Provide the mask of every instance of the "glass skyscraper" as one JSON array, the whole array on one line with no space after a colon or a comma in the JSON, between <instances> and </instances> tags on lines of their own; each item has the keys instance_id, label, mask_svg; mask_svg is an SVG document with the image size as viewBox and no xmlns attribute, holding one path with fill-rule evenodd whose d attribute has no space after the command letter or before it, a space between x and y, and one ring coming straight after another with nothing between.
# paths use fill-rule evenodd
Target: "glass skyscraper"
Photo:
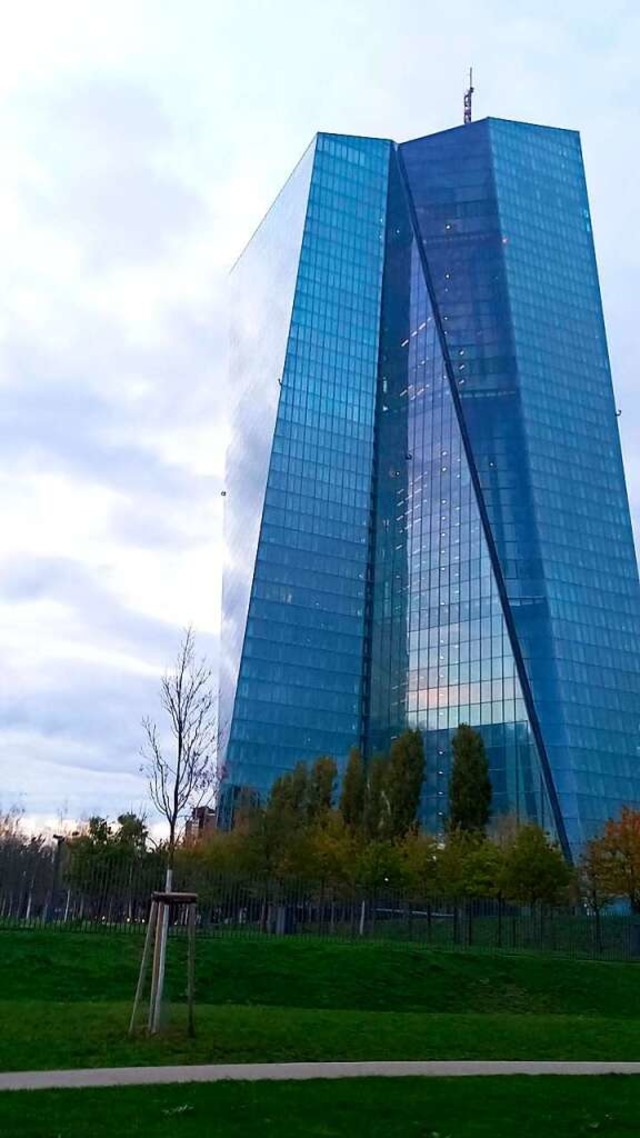
<instances>
[{"instance_id":1,"label":"glass skyscraper","mask_svg":"<svg viewBox=\"0 0 640 1138\"><path fill-rule=\"evenodd\" d=\"M482 732L490 763L495 810L537 820L573 851L623 805L640 802L640 633L638 576L619 441L579 136L571 131L489 118L399 145L387 140L318 134L232 272L231 438L227 456L220 703L220 746L224 775L222 811L228 820L240 789L265 793L278 775L303 760L330 753L342 764L354 743L368 756L383 749L408 725L423 731L427 758L422 820L437 833L446 819L452 733L462 721Z\"/></svg>"}]
</instances>

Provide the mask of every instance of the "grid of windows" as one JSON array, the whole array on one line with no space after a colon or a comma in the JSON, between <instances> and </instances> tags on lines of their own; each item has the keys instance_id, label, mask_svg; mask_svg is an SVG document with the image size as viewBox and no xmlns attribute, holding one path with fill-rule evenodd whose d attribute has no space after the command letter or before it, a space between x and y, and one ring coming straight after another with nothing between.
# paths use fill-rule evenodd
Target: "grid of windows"
<instances>
[{"instance_id":1,"label":"grid of windows","mask_svg":"<svg viewBox=\"0 0 640 1138\"><path fill-rule=\"evenodd\" d=\"M368 750L377 750L407 724L420 727L425 736L427 759L424 818L433 831L443 825L449 776L451 735L461 721L481 729L490 763L495 809L535 818L553 830L553 820L534 738L530 728L461 435L422 264L395 159L391 171L382 305L374 566L372 614L371 691Z\"/></svg>"},{"instance_id":2,"label":"grid of windows","mask_svg":"<svg viewBox=\"0 0 640 1138\"><path fill-rule=\"evenodd\" d=\"M623 804L638 797L638 581L619 445L579 140L575 133L491 119L404 145L402 150L480 484L539 721L570 838L575 846Z\"/></svg>"},{"instance_id":3,"label":"grid of windows","mask_svg":"<svg viewBox=\"0 0 640 1138\"><path fill-rule=\"evenodd\" d=\"M324 752L342 760L355 741L372 753L409 724L424 730L427 753L426 822L438 828L445 813L451 734L462 720L480 728L488 748L497 809L514 810L553 828L550 803L559 801L569 840L574 847L608 816L640 796L638 737L640 698L638 584L578 135L491 119L404 144L320 134L238 264L234 308L233 393L238 397L228 458L221 696L222 746L230 783L265 791L281 771Z\"/></svg>"},{"instance_id":4,"label":"grid of windows","mask_svg":"<svg viewBox=\"0 0 640 1138\"><path fill-rule=\"evenodd\" d=\"M612 814L640 797L640 740L638 712L640 694L638 580L619 441L579 137L576 133L492 120L491 138L497 197L503 231L508 238L504 252L533 493L552 633L551 645L532 633L532 650L544 666L552 664L558 687L540 695L540 713L559 780L571 771L569 794L560 786L564 809L578 843Z\"/></svg>"},{"instance_id":5,"label":"grid of windows","mask_svg":"<svg viewBox=\"0 0 640 1138\"><path fill-rule=\"evenodd\" d=\"M280 390L278 382L284 363L315 145L306 152L232 271L230 285L231 336L230 361L233 382L229 390L229 441L226 456L224 516L224 553L219 693L220 755L225 756L232 718L269 464Z\"/></svg>"},{"instance_id":6,"label":"grid of windows","mask_svg":"<svg viewBox=\"0 0 640 1138\"><path fill-rule=\"evenodd\" d=\"M290 769L296 761L329 752L341 760L362 732L362 677L380 304L389 142L319 134L316 145L276 423L227 758L233 782L264 791L283 769Z\"/></svg>"}]
</instances>

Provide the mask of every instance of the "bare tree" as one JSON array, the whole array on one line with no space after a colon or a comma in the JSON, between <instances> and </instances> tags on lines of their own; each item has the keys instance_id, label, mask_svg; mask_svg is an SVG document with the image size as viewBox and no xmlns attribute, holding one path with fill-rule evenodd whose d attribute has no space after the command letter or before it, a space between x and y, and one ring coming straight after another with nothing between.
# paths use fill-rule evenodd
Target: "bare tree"
<instances>
[{"instance_id":1,"label":"bare tree","mask_svg":"<svg viewBox=\"0 0 640 1138\"><path fill-rule=\"evenodd\" d=\"M190 626L185 632L173 669L166 673L161 682L160 703L168 719L173 742L170 750L163 745L156 722L147 717L142 721L146 739L141 752L144 760L142 769L147 777L150 796L153 804L169 825L169 834L166 889L172 888L174 859L179 825L186 812L213 799L217 785L216 758L217 715L212 672L205 660L196 658L194 630Z\"/></svg>"},{"instance_id":2,"label":"bare tree","mask_svg":"<svg viewBox=\"0 0 640 1138\"><path fill-rule=\"evenodd\" d=\"M142 771L147 775L150 796L153 804L169 825L169 837L165 889L168 894L172 890L175 853L179 823L186 812L213 799L216 787L216 748L217 722L212 672L205 660L196 658L194 630L190 627L185 632L173 669L166 673L161 682L160 703L167 717L172 741L170 748L164 745L157 724L148 717L142 720L146 738L141 750L143 761ZM164 984L169 913L168 905L163 905L161 918L156 927L149 1025L151 1032L159 1029Z\"/></svg>"}]
</instances>

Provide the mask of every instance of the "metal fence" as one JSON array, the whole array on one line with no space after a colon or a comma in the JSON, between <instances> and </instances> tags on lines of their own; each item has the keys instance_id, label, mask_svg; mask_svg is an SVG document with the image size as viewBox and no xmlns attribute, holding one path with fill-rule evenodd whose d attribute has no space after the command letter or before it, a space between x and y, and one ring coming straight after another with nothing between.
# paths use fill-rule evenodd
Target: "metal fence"
<instances>
[{"instance_id":1,"label":"metal fence","mask_svg":"<svg viewBox=\"0 0 640 1138\"><path fill-rule=\"evenodd\" d=\"M560 909L540 905L522 906L496 899L466 898L450 899L409 893L386 886L374 890L320 882L280 881L218 875L201 867L177 865L173 888L198 893L198 930L200 935L328 937L352 940L375 939L451 948L555 953L597 959L640 960L640 917L617 913L594 913L579 905ZM140 932L146 925L152 891L163 888L164 870L161 857L117 858L107 865L75 865L58 851L24 848L0 848L0 929L45 927L62 930ZM180 918L177 912L171 929L176 936L182 932Z\"/></svg>"}]
</instances>

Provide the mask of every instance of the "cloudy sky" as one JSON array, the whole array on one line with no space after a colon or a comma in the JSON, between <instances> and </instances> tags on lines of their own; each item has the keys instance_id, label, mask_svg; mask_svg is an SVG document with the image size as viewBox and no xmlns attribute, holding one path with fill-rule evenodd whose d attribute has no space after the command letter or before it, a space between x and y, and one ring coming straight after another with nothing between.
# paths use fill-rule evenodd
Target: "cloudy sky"
<instances>
[{"instance_id":1,"label":"cloudy sky","mask_svg":"<svg viewBox=\"0 0 640 1138\"><path fill-rule=\"evenodd\" d=\"M328 0L312 5L295 0L109 0L23 0L5 13L0 48L0 500L0 624L3 653L0 686L0 804L19 802L35 818L117 812L145 801L139 771L140 717L155 710L158 676L174 655L182 626L192 621L213 663L217 655L222 478L225 440L225 273L317 129L405 139L459 123L467 68L473 61L476 84L475 112L581 129L634 520L640 519L640 408L636 398L640 227L637 220L640 18L638 0L456 0Z\"/></svg>"}]
</instances>

